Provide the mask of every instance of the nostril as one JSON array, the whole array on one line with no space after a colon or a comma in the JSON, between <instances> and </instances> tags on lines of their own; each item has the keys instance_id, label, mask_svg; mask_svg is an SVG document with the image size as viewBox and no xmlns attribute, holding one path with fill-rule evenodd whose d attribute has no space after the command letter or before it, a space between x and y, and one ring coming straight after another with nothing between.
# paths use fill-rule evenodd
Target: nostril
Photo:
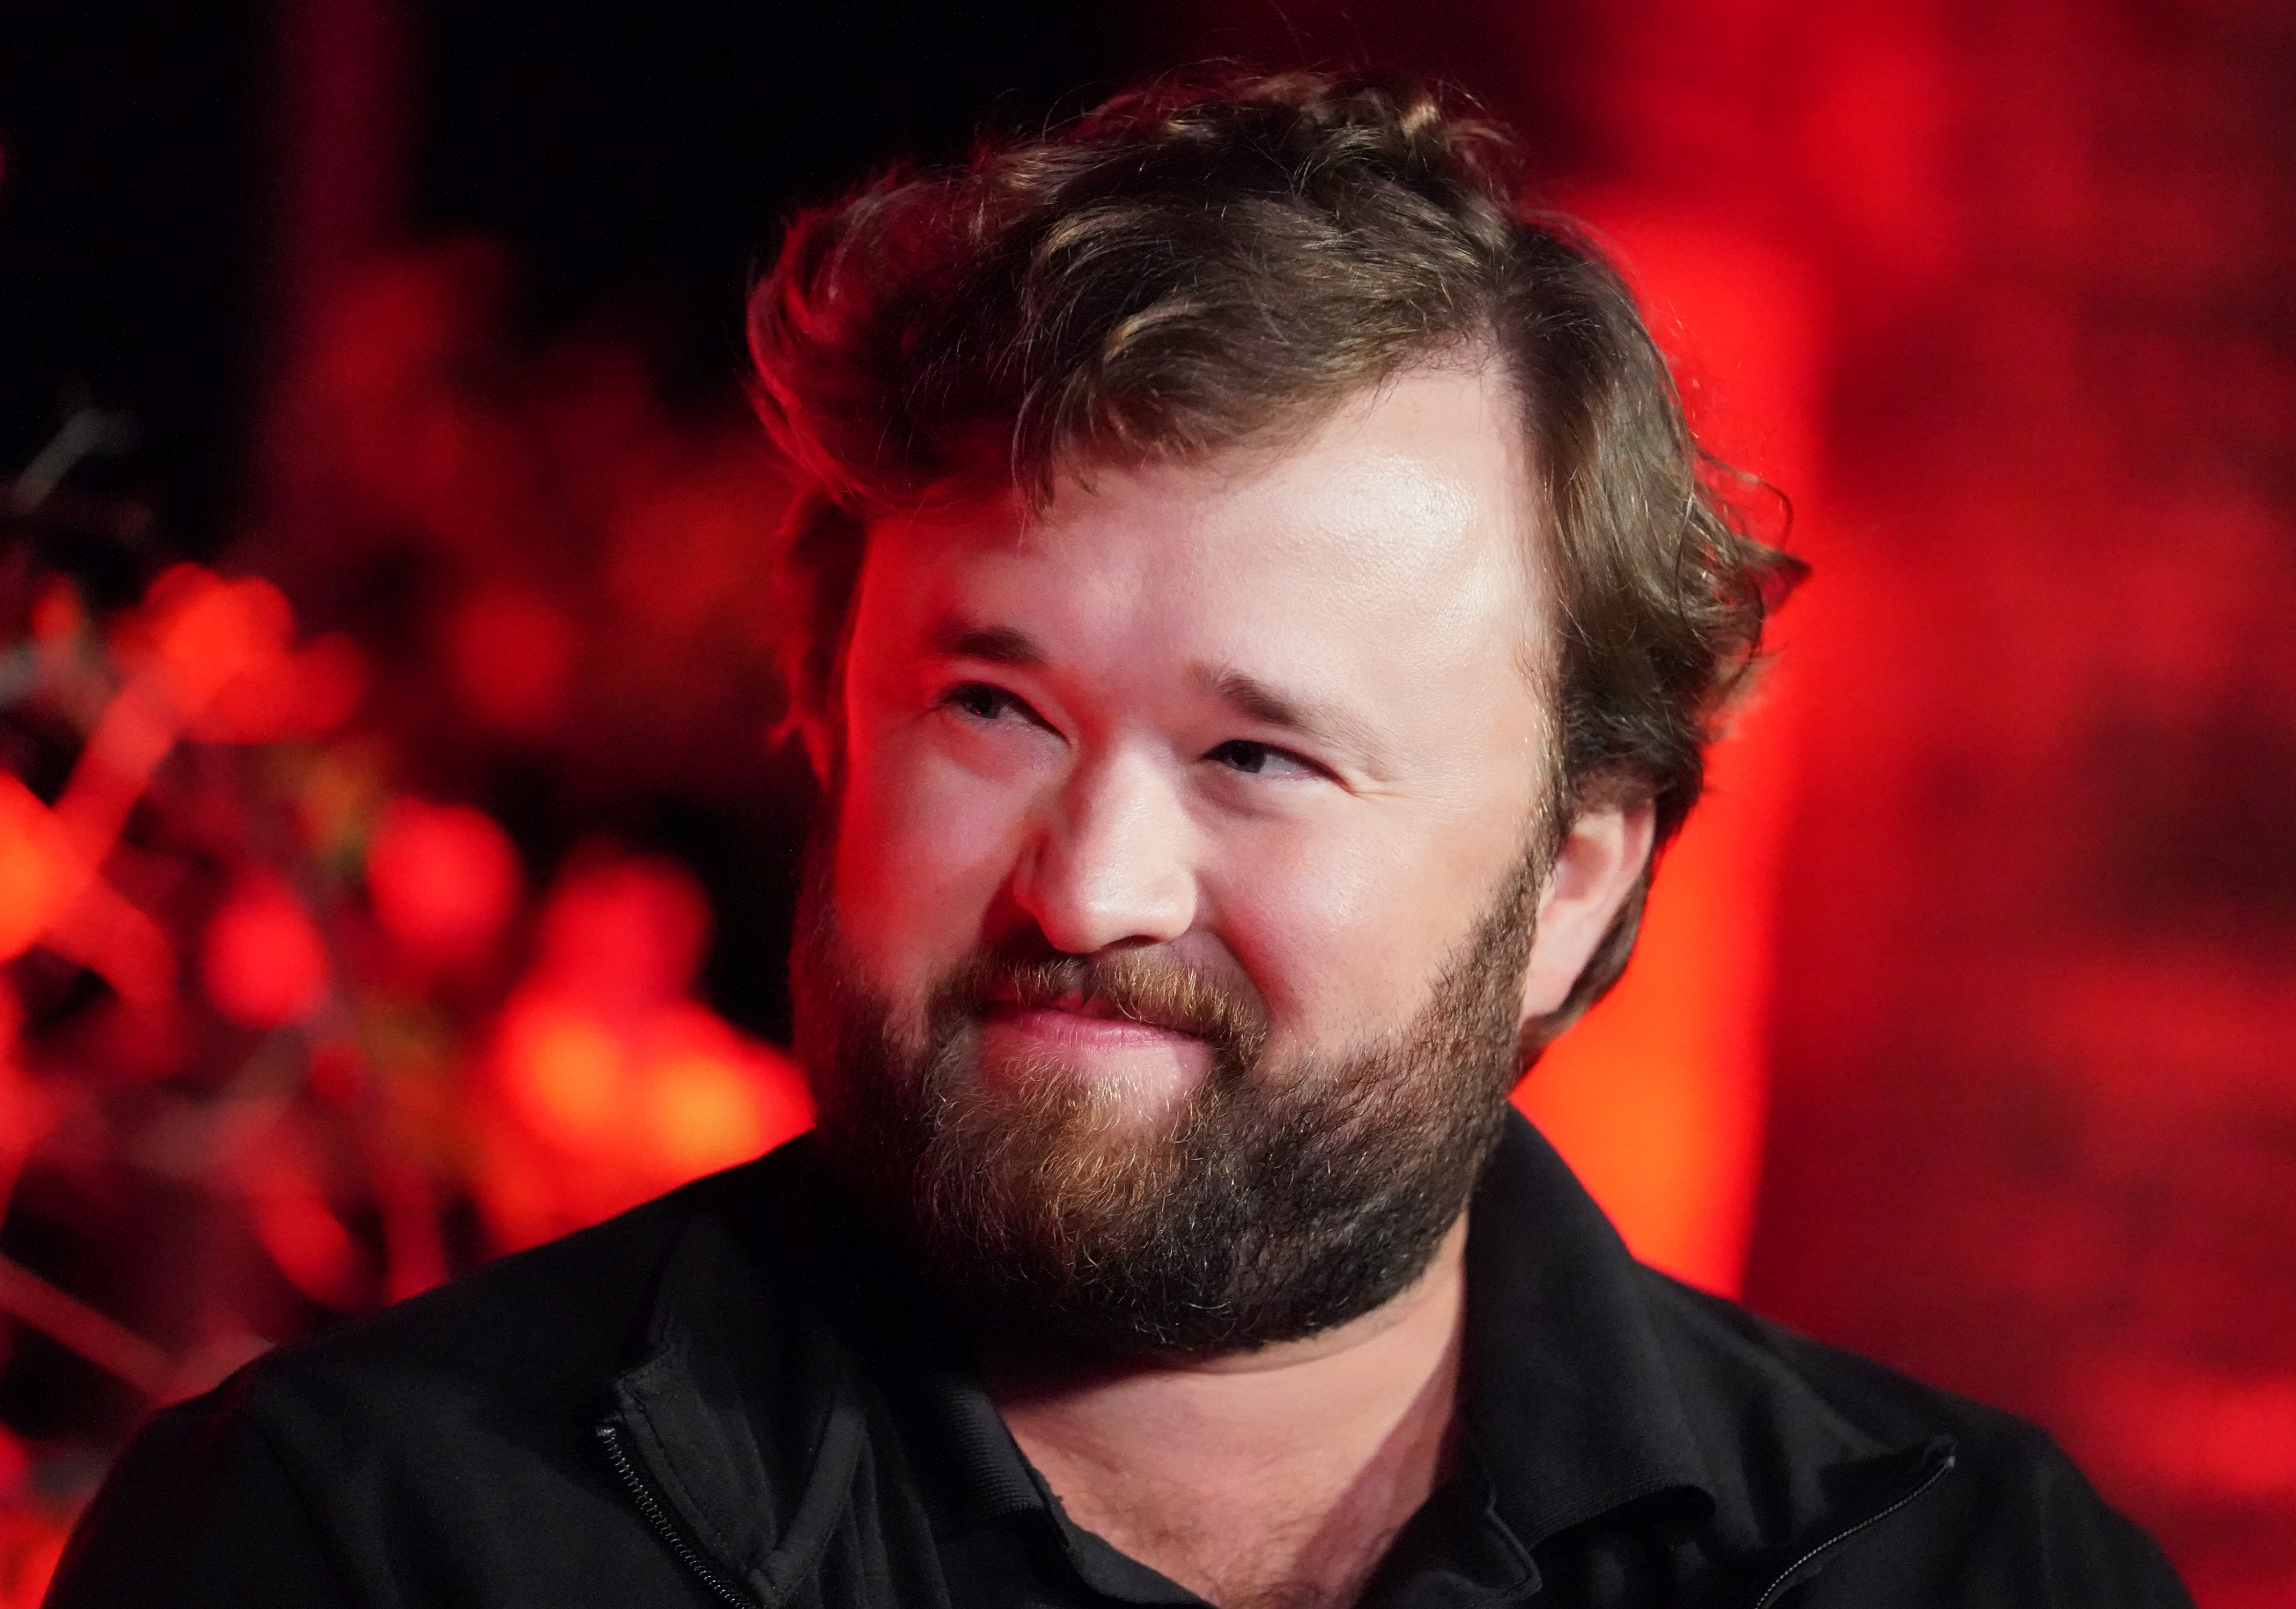
<instances>
[{"instance_id":1,"label":"nostril","mask_svg":"<svg viewBox=\"0 0 2296 1609\"><path fill-rule=\"evenodd\" d=\"M1086 955L1117 947L1168 941L1193 925L1195 907L1187 815L1172 789L1150 761L1107 754L1073 771L1035 828L1016 867L1011 891L1054 947L1067 954Z\"/></svg>"}]
</instances>

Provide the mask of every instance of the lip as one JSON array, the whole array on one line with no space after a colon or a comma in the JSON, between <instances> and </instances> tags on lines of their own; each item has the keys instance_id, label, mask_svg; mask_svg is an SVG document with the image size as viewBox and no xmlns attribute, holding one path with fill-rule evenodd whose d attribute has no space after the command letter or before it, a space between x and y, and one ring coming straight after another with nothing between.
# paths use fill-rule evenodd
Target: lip
<instances>
[{"instance_id":1,"label":"lip","mask_svg":"<svg viewBox=\"0 0 2296 1609\"><path fill-rule=\"evenodd\" d=\"M980 1016L978 1068L991 1084L1023 1075L1032 1080L1050 1074L1115 1098L1130 1121L1151 1122L1169 1117L1207 1078L1214 1063L1213 1047L1201 1037L1121 1017L1008 1002L988 1005Z\"/></svg>"},{"instance_id":2,"label":"lip","mask_svg":"<svg viewBox=\"0 0 2296 1609\"><path fill-rule=\"evenodd\" d=\"M980 1016L984 1028L1065 1048L1112 1050L1202 1047L1203 1041L1194 1036L1119 1015L1053 1006L1029 1006L1008 1001L988 1004Z\"/></svg>"}]
</instances>

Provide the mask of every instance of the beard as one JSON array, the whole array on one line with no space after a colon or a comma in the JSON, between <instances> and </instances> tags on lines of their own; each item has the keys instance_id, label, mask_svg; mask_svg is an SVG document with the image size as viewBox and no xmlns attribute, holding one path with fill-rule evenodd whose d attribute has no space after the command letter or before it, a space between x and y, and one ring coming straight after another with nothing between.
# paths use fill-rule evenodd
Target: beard
<instances>
[{"instance_id":1,"label":"beard","mask_svg":"<svg viewBox=\"0 0 2296 1609\"><path fill-rule=\"evenodd\" d=\"M1375 1309L1415 1281L1461 1212L1496 1142L1518 1066L1520 993L1546 856L1526 854L1439 971L1427 1002L1412 1018L1344 1055L1271 1055L1266 1009L1248 981L1195 970L1155 948L1066 955L1036 935L976 953L941 979L907 1024L864 975L836 928L829 843L810 845L791 966L797 1051L814 1088L821 1155L861 1203L985 1334L1083 1358L1207 1357L1313 1335ZM1211 1051L1210 1071L1176 1106L1149 1117L1119 1081L1086 1079L1054 1057L1002 1061L985 1077L979 1053L983 1014L994 1002L1048 1006L1076 990L1096 995L1124 1017L1197 1036Z\"/></svg>"}]
</instances>

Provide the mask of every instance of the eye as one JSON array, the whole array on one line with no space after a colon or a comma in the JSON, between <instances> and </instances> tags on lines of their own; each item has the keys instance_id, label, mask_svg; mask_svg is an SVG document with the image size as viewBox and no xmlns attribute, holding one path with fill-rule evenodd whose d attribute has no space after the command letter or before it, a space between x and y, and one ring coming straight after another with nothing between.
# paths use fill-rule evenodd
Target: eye
<instances>
[{"instance_id":1,"label":"eye","mask_svg":"<svg viewBox=\"0 0 2296 1609\"><path fill-rule=\"evenodd\" d=\"M1041 725L1034 710L1022 700L1004 689L988 684L967 682L950 688L939 699L941 705L975 720L986 723L996 722L1013 716Z\"/></svg>"},{"instance_id":2,"label":"eye","mask_svg":"<svg viewBox=\"0 0 2296 1609\"><path fill-rule=\"evenodd\" d=\"M1272 745L1249 740L1231 740L1212 748L1204 758L1243 775L1277 776L1311 776L1323 775L1321 768L1296 755Z\"/></svg>"}]
</instances>

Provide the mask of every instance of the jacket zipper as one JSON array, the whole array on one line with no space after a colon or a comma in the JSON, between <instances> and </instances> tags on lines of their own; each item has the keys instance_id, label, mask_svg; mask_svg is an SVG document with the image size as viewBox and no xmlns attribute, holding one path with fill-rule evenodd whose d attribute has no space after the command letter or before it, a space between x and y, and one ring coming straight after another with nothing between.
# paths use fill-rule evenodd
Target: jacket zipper
<instances>
[{"instance_id":1,"label":"jacket zipper","mask_svg":"<svg viewBox=\"0 0 2296 1609\"><path fill-rule=\"evenodd\" d=\"M1810 1564L1906 1508L1927 1492L1955 1467L1957 1459L1949 1447L1934 1459L1924 1477L1890 1503L1805 1551L1775 1577L1753 1604L1752 1609L1768 1609L1776 1598Z\"/></svg>"},{"instance_id":2,"label":"jacket zipper","mask_svg":"<svg viewBox=\"0 0 2296 1609\"><path fill-rule=\"evenodd\" d=\"M715 1595L737 1609L758 1609L755 1603L720 1577L683 1536L622 1445L618 1425L610 1420L596 1425L596 1433L609 1460L635 1504L671 1553Z\"/></svg>"}]
</instances>

